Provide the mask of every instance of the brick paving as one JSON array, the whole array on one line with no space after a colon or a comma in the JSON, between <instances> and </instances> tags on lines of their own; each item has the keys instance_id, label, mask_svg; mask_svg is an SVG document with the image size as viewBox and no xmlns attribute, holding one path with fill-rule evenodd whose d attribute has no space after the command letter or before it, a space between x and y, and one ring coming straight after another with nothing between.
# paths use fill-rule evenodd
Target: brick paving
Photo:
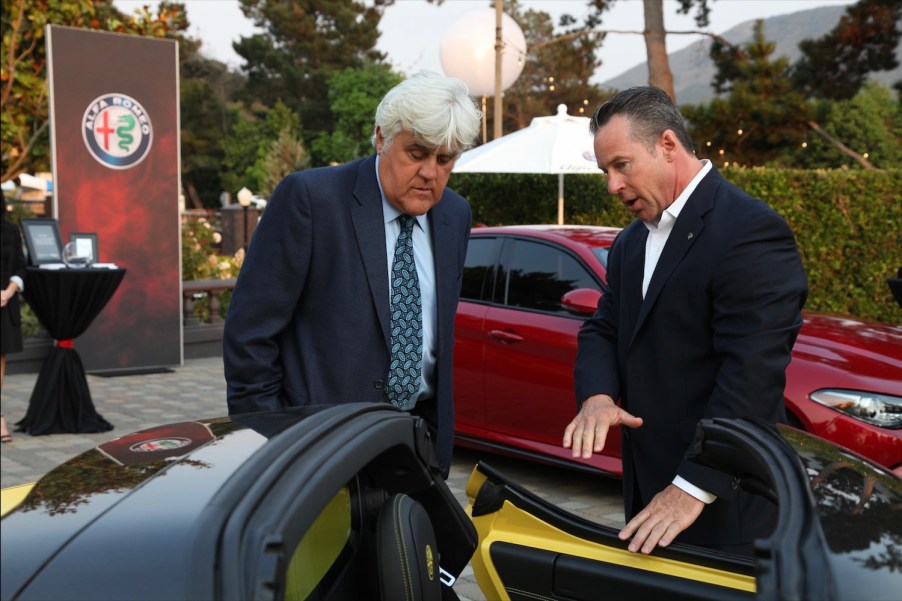
<instances>
[{"instance_id":1,"label":"brick paving","mask_svg":"<svg viewBox=\"0 0 902 601\"><path fill-rule=\"evenodd\" d=\"M5 487L35 481L59 464L103 442L139 430L167 423L226 415L225 384L220 357L187 360L184 365L166 373L105 377L88 375L88 383L97 412L115 426L113 431L96 434L58 434L34 437L13 431L14 442L2 445L0 452L0 486ZM448 484L462 505L466 504L466 485L472 468L479 459L483 459L533 492L573 513L593 521L616 527L624 525L619 482L585 474L457 448ZM8 374L2 390L2 408L10 427L24 416L37 374ZM462 600L481 601L485 599L475 582L472 570L468 565L454 588Z\"/></svg>"}]
</instances>

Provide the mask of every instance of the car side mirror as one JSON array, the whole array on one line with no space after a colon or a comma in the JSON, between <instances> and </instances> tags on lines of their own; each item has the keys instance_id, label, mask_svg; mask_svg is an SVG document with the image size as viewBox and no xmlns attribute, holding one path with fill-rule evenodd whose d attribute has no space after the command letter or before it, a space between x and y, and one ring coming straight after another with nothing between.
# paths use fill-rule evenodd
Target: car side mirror
<instances>
[{"instance_id":1,"label":"car side mirror","mask_svg":"<svg viewBox=\"0 0 902 601\"><path fill-rule=\"evenodd\" d=\"M594 314L597 308L598 302L602 294L599 290L588 288L579 288L566 293L561 298L561 305L568 311L575 314L588 316Z\"/></svg>"}]
</instances>

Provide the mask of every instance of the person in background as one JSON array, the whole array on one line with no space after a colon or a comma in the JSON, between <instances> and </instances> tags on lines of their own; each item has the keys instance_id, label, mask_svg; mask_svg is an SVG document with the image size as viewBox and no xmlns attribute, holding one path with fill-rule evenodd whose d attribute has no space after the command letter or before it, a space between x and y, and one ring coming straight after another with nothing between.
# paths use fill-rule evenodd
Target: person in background
<instances>
[{"instance_id":1,"label":"person in background","mask_svg":"<svg viewBox=\"0 0 902 601\"><path fill-rule=\"evenodd\" d=\"M6 357L7 353L19 352L23 349L19 293L24 290L24 282L26 267L26 262L22 247L22 238L18 226L7 219L7 211L5 203L2 212L2 232L0 232L0 291L0 389L5 379ZM12 438L4 415L0 412L0 442L5 443L11 442Z\"/></svg>"},{"instance_id":2,"label":"person in background","mask_svg":"<svg viewBox=\"0 0 902 601\"><path fill-rule=\"evenodd\" d=\"M638 87L623 91L597 109L590 123L598 166L607 174L609 190L638 218L621 232L611 248L607 272L608 286L596 312L581 328L574 371L578 414L565 430L562 444L583 459L602 450L609 428L623 426L622 448L625 525L620 534L630 551L648 553L675 540L750 556L754 538L769 535L775 523L775 505L742 490L741 483L722 473L691 462L686 456L698 423L702 418L753 417L773 422L785 421L783 393L791 350L802 323L801 311L808 294L807 281L791 228L777 212L724 179L709 161L697 159L680 113L665 92L653 87Z\"/></svg>"},{"instance_id":3,"label":"person in background","mask_svg":"<svg viewBox=\"0 0 902 601\"><path fill-rule=\"evenodd\" d=\"M469 204L446 186L457 157L474 144L482 118L462 81L423 71L390 90L377 107L373 137L376 154L339 166L314 169L291 174L277 186L256 231L239 275L225 323L223 356L230 414L318 404L385 401L424 418L433 434L438 467L447 478L453 443L452 356L454 324L471 221Z\"/></svg>"}]
</instances>

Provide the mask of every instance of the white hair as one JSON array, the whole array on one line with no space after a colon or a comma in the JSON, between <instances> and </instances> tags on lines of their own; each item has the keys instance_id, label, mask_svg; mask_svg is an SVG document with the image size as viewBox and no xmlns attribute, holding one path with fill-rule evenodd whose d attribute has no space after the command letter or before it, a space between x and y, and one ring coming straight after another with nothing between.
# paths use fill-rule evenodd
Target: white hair
<instances>
[{"instance_id":1,"label":"white hair","mask_svg":"<svg viewBox=\"0 0 902 601\"><path fill-rule=\"evenodd\" d=\"M414 136L417 141L431 148L445 148L455 153L463 152L474 145L479 131L482 115L469 95L467 86L462 80L443 76L429 71L421 71L391 89L383 98L376 110L375 125L382 133L385 148L389 147L395 135L403 130ZM375 127L371 142L376 146Z\"/></svg>"}]
</instances>

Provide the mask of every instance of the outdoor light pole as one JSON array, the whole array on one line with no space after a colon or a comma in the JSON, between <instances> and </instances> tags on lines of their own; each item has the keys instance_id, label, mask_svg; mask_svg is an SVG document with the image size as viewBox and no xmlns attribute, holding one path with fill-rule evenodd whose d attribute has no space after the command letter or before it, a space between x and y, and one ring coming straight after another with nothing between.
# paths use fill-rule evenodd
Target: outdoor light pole
<instances>
[{"instance_id":1,"label":"outdoor light pole","mask_svg":"<svg viewBox=\"0 0 902 601\"><path fill-rule=\"evenodd\" d=\"M248 245L248 211L253 195L251 191L248 188L244 187L237 193L237 197L239 204L243 207L244 219L243 248L246 252Z\"/></svg>"},{"instance_id":2,"label":"outdoor light pole","mask_svg":"<svg viewBox=\"0 0 902 601\"><path fill-rule=\"evenodd\" d=\"M502 122L503 118L502 103L503 60L504 44L502 29L503 11L503 0L495 0L495 45L494 86L493 139L499 139L502 135Z\"/></svg>"}]
</instances>

